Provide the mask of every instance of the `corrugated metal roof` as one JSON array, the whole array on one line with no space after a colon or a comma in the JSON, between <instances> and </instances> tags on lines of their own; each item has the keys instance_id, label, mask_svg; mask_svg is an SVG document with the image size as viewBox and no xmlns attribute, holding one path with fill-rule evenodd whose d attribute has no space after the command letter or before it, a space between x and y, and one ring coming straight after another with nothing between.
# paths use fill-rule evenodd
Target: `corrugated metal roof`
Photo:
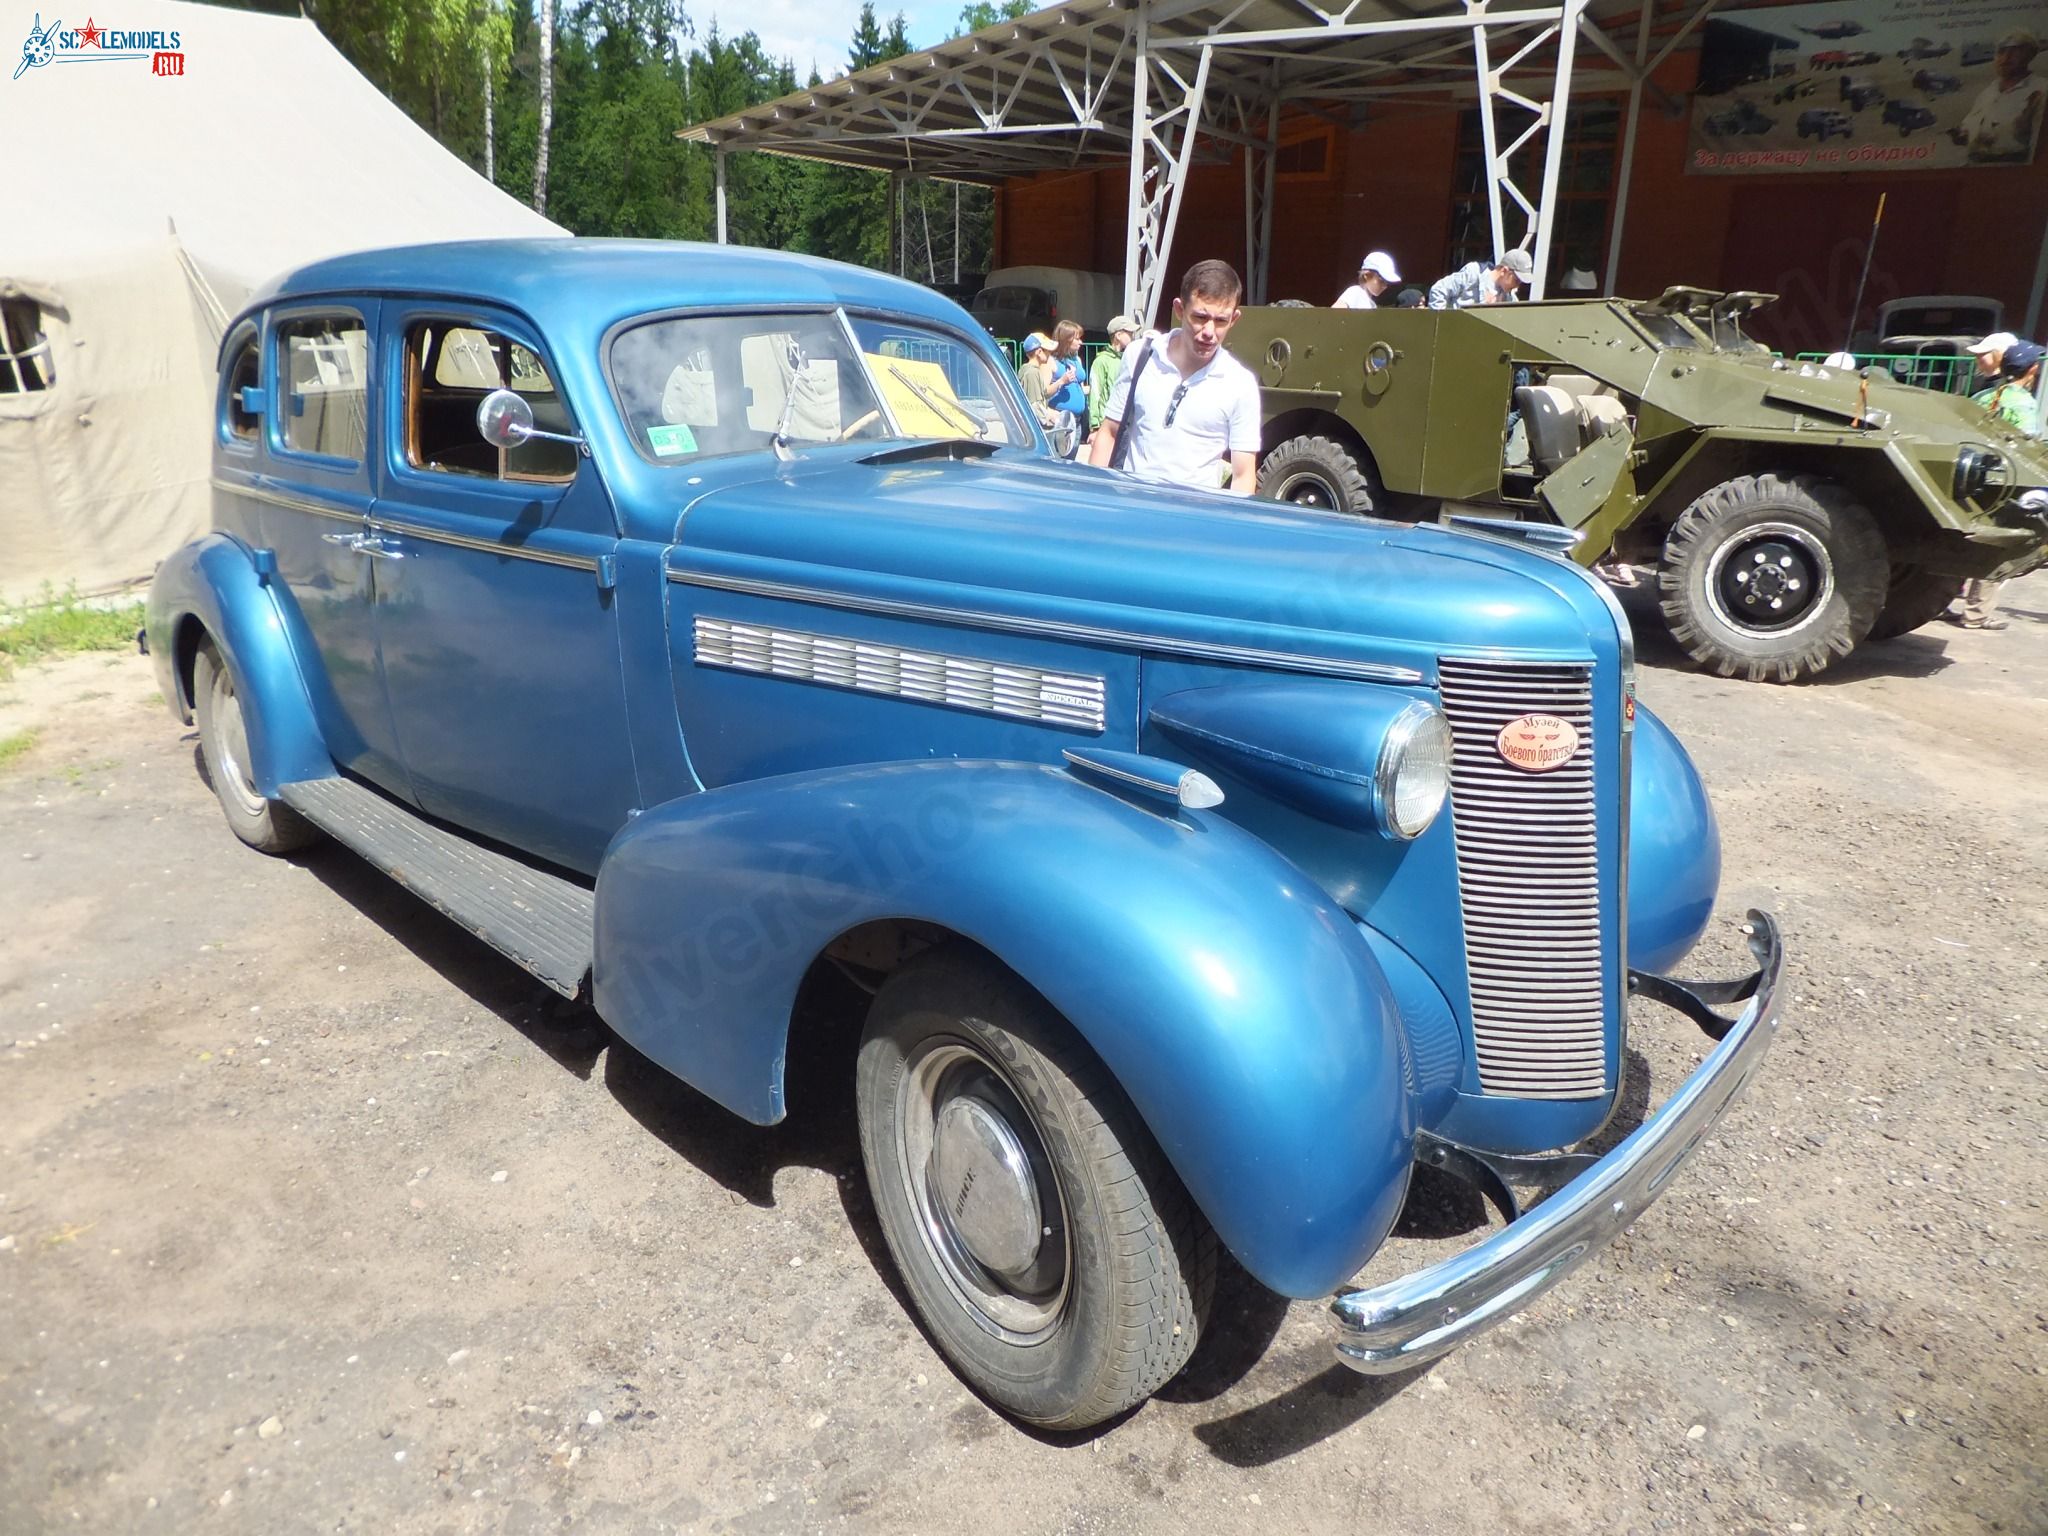
<instances>
[{"instance_id":1,"label":"corrugated metal roof","mask_svg":"<svg viewBox=\"0 0 2048 1536\"><path fill-rule=\"evenodd\" d=\"M1327 9L1296 0L1073 0L678 132L683 141L983 183L1040 170L1127 161L1134 117L1135 55L1141 19L1152 56L1192 82L1204 40L1228 38L1211 52L1201 134L1214 148L1265 135L1265 107L1270 101L1341 102L1369 91L1468 96L1476 91L1473 35L1464 3L1359 0ZM1593 0L1575 88L1627 88L1619 62L1633 47L1643 0ZM1560 13L1556 0L1498 0L1486 8L1495 69ZM1651 35L1668 34L1701 8L1697 0L1651 1ZM1383 31L1347 37L1332 30L1344 22L1380 24Z\"/></svg>"}]
</instances>

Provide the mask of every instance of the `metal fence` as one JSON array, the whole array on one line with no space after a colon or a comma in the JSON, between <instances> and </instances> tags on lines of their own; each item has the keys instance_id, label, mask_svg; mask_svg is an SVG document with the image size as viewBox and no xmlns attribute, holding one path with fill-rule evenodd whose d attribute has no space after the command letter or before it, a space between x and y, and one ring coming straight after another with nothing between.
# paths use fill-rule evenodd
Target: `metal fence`
<instances>
[{"instance_id":1,"label":"metal fence","mask_svg":"<svg viewBox=\"0 0 2048 1536\"><path fill-rule=\"evenodd\" d=\"M1907 353L1853 353L1857 366L1873 368L1898 382L1941 392L1969 394L1974 392L1975 360L1970 354L1927 351ZM1802 352L1794 359L1803 362L1824 363L1831 353Z\"/></svg>"}]
</instances>

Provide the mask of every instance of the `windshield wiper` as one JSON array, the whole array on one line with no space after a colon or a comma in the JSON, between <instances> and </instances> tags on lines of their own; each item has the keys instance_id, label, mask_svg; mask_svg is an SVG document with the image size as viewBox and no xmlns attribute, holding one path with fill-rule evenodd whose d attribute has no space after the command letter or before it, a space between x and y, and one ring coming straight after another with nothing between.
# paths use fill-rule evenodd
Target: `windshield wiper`
<instances>
[{"instance_id":1,"label":"windshield wiper","mask_svg":"<svg viewBox=\"0 0 2048 1536\"><path fill-rule=\"evenodd\" d=\"M772 442L777 458L786 461L792 457L788 449L789 437L788 432L796 400L797 388L808 362L807 357L799 343L793 337L789 342L785 356L791 371L791 376L786 389L784 403Z\"/></svg>"},{"instance_id":2,"label":"windshield wiper","mask_svg":"<svg viewBox=\"0 0 2048 1536\"><path fill-rule=\"evenodd\" d=\"M908 376L893 363L888 367L891 375L912 391L937 414L950 410L959 418L966 420L977 439L986 439L990 423L958 402L938 396Z\"/></svg>"}]
</instances>

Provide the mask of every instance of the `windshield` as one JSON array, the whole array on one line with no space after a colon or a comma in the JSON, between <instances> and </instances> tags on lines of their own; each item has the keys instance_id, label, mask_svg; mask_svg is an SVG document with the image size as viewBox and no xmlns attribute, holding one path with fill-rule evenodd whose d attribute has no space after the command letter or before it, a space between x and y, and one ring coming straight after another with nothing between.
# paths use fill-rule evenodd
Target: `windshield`
<instances>
[{"instance_id":1,"label":"windshield","mask_svg":"<svg viewBox=\"0 0 2048 1536\"><path fill-rule=\"evenodd\" d=\"M1631 317L1660 348L1700 349L1703 340L1675 314L1649 306L1640 306L1630 310Z\"/></svg>"},{"instance_id":2,"label":"windshield","mask_svg":"<svg viewBox=\"0 0 2048 1536\"><path fill-rule=\"evenodd\" d=\"M657 462L676 464L788 446L853 441L959 438L1001 444L1031 441L1015 403L1015 388L963 341L916 322L825 312L697 315L651 320L623 331L612 343L610 365L620 409L638 450Z\"/></svg>"}]
</instances>

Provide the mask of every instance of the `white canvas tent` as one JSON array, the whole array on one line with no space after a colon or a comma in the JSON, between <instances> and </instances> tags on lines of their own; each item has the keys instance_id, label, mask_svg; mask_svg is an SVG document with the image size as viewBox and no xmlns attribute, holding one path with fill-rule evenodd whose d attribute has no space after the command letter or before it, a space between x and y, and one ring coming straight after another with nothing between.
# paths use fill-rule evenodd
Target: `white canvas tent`
<instances>
[{"instance_id":1,"label":"white canvas tent","mask_svg":"<svg viewBox=\"0 0 2048 1536\"><path fill-rule=\"evenodd\" d=\"M0 230L0 599L20 600L47 584L93 592L147 576L162 555L206 529L215 349L225 320L279 271L338 252L434 240L564 233L469 169L383 97L308 22L168 0L126 0L101 27L177 33L182 74L157 74L152 58L65 58L32 67L15 51L40 23L84 26L60 0L0 3L0 143L9 149L7 212Z\"/></svg>"}]
</instances>

